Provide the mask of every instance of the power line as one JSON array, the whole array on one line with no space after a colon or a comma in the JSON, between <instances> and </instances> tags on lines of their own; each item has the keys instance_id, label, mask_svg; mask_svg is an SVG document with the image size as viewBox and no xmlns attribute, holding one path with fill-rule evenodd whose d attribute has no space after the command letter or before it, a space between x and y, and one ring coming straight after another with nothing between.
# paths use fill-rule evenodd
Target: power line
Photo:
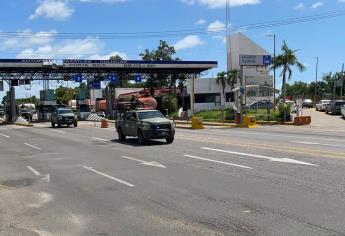
<instances>
[{"instance_id":1,"label":"power line","mask_svg":"<svg viewBox=\"0 0 345 236\"><path fill-rule=\"evenodd\" d=\"M83 39L87 38L92 39L105 39L103 40L112 39L133 39L154 38L175 37L191 35L200 35L212 33L213 34L223 34L229 30L227 24L225 27L221 27L208 29L188 29L180 30L158 31L130 32L124 33L126 32L100 33L70 33L40 32L33 33L31 32L0 32L0 38L15 38L26 39L30 38L47 39ZM246 30L253 30L257 29L270 28L316 21L338 17L345 16L345 10L340 11L336 11L320 14L302 17L277 20L262 22L247 24L238 25L231 27L231 31Z\"/></svg>"}]
</instances>

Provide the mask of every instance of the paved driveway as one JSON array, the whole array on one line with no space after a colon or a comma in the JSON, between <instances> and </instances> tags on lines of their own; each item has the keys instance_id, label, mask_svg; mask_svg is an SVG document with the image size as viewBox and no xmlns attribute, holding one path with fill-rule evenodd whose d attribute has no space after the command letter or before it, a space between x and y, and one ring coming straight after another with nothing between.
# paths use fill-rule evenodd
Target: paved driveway
<instances>
[{"instance_id":1,"label":"paved driveway","mask_svg":"<svg viewBox=\"0 0 345 236\"><path fill-rule=\"evenodd\" d=\"M311 125L323 128L327 128L336 129L340 128L344 129L345 127L345 120L339 115L329 115L322 112L315 111L314 109L304 109L303 111L303 115L307 115L312 117L312 121Z\"/></svg>"}]
</instances>

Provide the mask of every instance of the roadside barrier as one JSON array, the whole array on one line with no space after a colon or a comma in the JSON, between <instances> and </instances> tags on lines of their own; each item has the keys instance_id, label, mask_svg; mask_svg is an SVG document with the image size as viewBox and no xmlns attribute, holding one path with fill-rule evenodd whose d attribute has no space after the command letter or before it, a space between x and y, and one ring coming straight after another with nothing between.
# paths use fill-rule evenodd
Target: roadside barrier
<instances>
[{"instance_id":1,"label":"roadside barrier","mask_svg":"<svg viewBox=\"0 0 345 236\"><path fill-rule=\"evenodd\" d=\"M192 129L204 129L204 124L202 119L197 117L192 117Z\"/></svg>"},{"instance_id":2,"label":"roadside barrier","mask_svg":"<svg viewBox=\"0 0 345 236\"><path fill-rule=\"evenodd\" d=\"M103 119L101 122L101 128L109 128L109 123L107 119Z\"/></svg>"},{"instance_id":3,"label":"roadside barrier","mask_svg":"<svg viewBox=\"0 0 345 236\"><path fill-rule=\"evenodd\" d=\"M101 121L105 119L105 118L99 116L95 114L91 114L85 119L88 121Z\"/></svg>"},{"instance_id":4,"label":"roadside barrier","mask_svg":"<svg viewBox=\"0 0 345 236\"><path fill-rule=\"evenodd\" d=\"M295 117L294 120L294 125L309 125L311 122L311 117L309 116L297 116L299 117Z\"/></svg>"}]
</instances>

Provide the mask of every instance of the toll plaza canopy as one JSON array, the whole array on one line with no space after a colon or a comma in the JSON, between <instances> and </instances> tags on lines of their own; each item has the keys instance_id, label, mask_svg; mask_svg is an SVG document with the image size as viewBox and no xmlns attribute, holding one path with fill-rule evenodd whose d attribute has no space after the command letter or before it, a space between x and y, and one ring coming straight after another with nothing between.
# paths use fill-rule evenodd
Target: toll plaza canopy
<instances>
[{"instance_id":1,"label":"toll plaza canopy","mask_svg":"<svg viewBox=\"0 0 345 236\"><path fill-rule=\"evenodd\" d=\"M57 63L53 60L37 59L0 59L0 76L5 77L11 74L32 74L37 79L38 79L37 75L62 74L74 74L78 73L83 74L115 73L137 73L148 74L152 73L173 74L183 73L190 74L197 74L213 68L217 68L218 64L216 61L152 61L130 60L114 61L116 60L73 60L69 59L63 60L61 65Z\"/></svg>"}]
</instances>

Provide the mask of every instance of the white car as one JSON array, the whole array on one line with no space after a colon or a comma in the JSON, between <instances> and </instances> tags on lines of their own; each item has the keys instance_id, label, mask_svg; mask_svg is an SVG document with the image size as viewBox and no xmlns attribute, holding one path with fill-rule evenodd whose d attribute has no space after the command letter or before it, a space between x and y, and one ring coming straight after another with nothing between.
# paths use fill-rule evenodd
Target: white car
<instances>
[{"instance_id":1,"label":"white car","mask_svg":"<svg viewBox=\"0 0 345 236\"><path fill-rule=\"evenodd\" d=\"M325 111L326 107L326 105L330 103L330 100L320 100L316 105L316 111Z\"/></svg>"},{"instance_id":2,"label":"white car","mask_svg":"<svg viewBox=\"0 0 345 236\"><path fill-rule=\"evenodd\" d=\"M341 109L341 114L344 119L345 119L345 105L343 105Z\"/></svg>"},{"instance_id":3,"label":"white car","mask_svg":"<svg viewBox=\"0 0 345 236\"><path fill-rule=\"evenodd\" d=\"M285 103L290 105L291 109L291 113L297 113L297 107L295 102L293 101L288 100L288 101L285 102Z\"/></svg>"}]
</instances>

